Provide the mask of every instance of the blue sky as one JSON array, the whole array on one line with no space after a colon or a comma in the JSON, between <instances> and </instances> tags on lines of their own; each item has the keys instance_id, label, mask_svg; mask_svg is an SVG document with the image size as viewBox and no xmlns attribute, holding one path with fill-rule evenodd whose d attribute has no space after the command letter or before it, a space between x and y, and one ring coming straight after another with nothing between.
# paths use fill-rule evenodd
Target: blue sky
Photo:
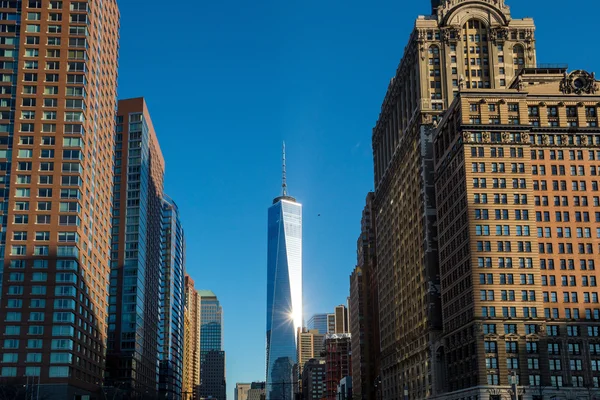
<instances>
[{"instance_id":1,"label":"blue sky","mask_svg":"<svg viewBox=\"0 0 600 400\"><path fill-rule=\"evenodd\" d=\"M389 79L393 76L417 15L429 13L429 1L287 0L227 0L221 1L183 0L170 4L161 0L121 1L121 41L119 83L119 98L146 97L167 165L166 190L180 206L187 237L187 268L200 289L211 289L219 296L224 309L229 399L237 382L265 379L266 238L267 209L281 190L280 161L281 141L287 142L289 192L304 204L304 296L306 320L315 312L326 312L347 299L350 274L356 262L356 242L360 229L360 217L367 192L373 189L371 147L371 135ZM563 0L508 0L514 18L530 16L536 20L538 63L569 63L571 69L593 69L600 65L597 54L596 1L583 0L565 17Z\"/></svg>"}]
</instances>

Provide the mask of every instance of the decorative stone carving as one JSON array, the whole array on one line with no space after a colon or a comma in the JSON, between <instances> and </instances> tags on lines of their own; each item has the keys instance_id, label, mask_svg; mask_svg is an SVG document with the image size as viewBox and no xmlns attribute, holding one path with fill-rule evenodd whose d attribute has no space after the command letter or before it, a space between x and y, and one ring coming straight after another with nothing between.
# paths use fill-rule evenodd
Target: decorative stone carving
<instances>
[{"instance_id":1,"label":"decorative stone carving","mask_svg":"<svg viewBox=\"0 0 600 400\"><path fill-rule=\"evenodd\" d=\"M563 146L569 145L568 144L568 135L564 134L560 136L561 138L561 142Z\"/></svg>"},{"instance_id":2,"label":"decorative stone carving","mask_svg":"<svg viewBox=\"0 0 600 400\"><path fill-rule=\"evenodd\" d=\"M581 143L582 145L587 146L588 144L588 137L584 135L582 136L581 137Z\"/></svg>"},{"instance_id":3,"label":"decorative stone carving","mask_svg":"<svg viewBox=\"0 0 600 400\"><path fill-rule=\"evenodd\" d=\"M588 73L587 71L577 70L570 73L565 72L563 79L560 84L561 91L565 94L575 94L579 95L584 94L595 94L598 88L594 73Z\"/></svg>"},{"instance_id":4,"label":"decorative stone carving","mask_svg":"<svg viewBox=\"0 0 600 400\"><path fill-rule=\"evenodd\" d=\"M489 31L489 36L490 40L494 43L496 43L499 41L503 41L508 40L509 34L509 32L507 28L503 27L494 27L496 28L491 28Z\"/></svg>"},{"instance_id":5,"label":"decorative stone carving","mask_svg":"<svg viewBox=\"0 0 600 400\"><path fill-rule=\"evenodd\" d=\"M483 132L482 135L482 139L484 143L489 143L490 141L490 132Z\"/></svg>"},{"instance_id":6,"label":"decorative stone carving","mask_svg":"<svg viewBox=\"0 0 600 400\"><path fill-rule=\"evenodd\" d=\"M502 139L503 143L508 143L510 140L510 134L507 132L503 132L502 135Z\"/></svg>"},{"instance_id":7,"label":"decorative stone carving","mask_svg":"<svg viewBox=\"0 0 600 400\"><path fill-rule=\"evenodd\" d=\"M521 142L525 144L529 143L530 139L530 135L527 133L523 133L521 136Z\"/></svg>"},{"instance_id":8,"label":"decorative stone carving","mask_svg":"<svg viewBox=\"0 0 600 400\"><path fill-rule=\"evenodd\" d=\"M471 136L469 132L463 132L462 138L463 136L463 142L466 143L470 143L471 139Z\"/></svg>"},{"instance_id":9,"label":"decorative stone carving","mask_svg":"<svg viewBox=\"0 0 600 400\"><path fill-rule=\"evenodd\" d=\"M548 145L549 143L549 136L547 135L543 135L542 138L542 144L544 145Z\"/></svg>"}]
</instances>

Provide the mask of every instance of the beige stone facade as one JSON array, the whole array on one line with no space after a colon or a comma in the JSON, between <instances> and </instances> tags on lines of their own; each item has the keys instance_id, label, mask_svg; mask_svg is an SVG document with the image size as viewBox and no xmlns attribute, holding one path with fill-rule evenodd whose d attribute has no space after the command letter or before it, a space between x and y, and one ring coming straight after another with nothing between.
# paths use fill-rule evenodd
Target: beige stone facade
<instances>
[{"instance_id":1,"label":"beige stone facade","mask_svg":"<svg viewBox=\"0 0 600 400\"><path fill-rule=\"evenodd\" d=\"M456 399L507 395L508 374L517 371L521 385L540 382L537 388L562 380L563 384L594 385L592 354L583 350L590 343L568 336L576 331L584 337L589 324L576 330L563 322L555 329L542 322L528 322L530 318L544 320L547 311L564 319L568 308L574 316L573 300L594 299L593 291L579 288L585 277L591 286L592 271L571 272L569 258L577 271L583 259L588 263L600 249L588 234L596 236L595 211L562 209L570 214L569 224L554 221L554 195L536 194L535 187L552 189L554 182L570 191L576 179L578 200L568 193L558 195L560 205L565 196L570 207L583 207L582 191L590 191L594 184L588 146L595 142L595 77L582 71L569 75L558 66L537 66L535 28L532 18L515 19L503 0L444 0L432 2L435 15L418 17L396 74L390 83L373 135L377 261L382 392L382 399L444 397ZM463 144L445 138L443 129L461 131L463 122L473 125L494 125L499 131L486 127L465 136L464 140L483 140L483 158L471 159L470 149L463 151L462 169L453 158L453 169L441 169L447 157L439 155ZM489 221L492 237L498 224L508 238L476 239L477 229L485 229L473 220L476 208L467 203L484 194L491 203L497 193L501 219L507 214L506 222ZM520 254L512 256L513 271L492 273L495 282L489 289L473 289L480 281L478 262L497 264L500 254L474 255L481 240L483 248L498 249L498 242ZM480 338L488 324L473 322L483 317L483 307L496 307L496 315L503 316L504 308L515 322L497 323L495 335L501 338L495 360L483 347L495 346ZM586 258L563 255L553 260L556 270L564 258L568 270L550 274L540 268L552 258L538 250L541 244L557 253L559 248L578 253L582 246ZM504 161L504 175L490 171L500 165L491 161L492 139L502 141L506 157L516 152L515 160ZM543 305L544 296L559 303L565 299L567 288L544 288L543 282L562 284L562 275L567 277L569 305ZM549 340L541 334L547 329L559 333L552 345L559 344L561 354L545 354ZM516 221L516 214L522 218L526 210L531 223L538 212L551 214L550 220L534 225ZM528 338L540 337L539 360L526 356ZM525 281L524 288L500 288L500 280ZM563 169L549 155L560 140ZM565 130L557 135L531 135L527 130L544 129ZM570 227L572 243L556 237L558 228ZM539 174L543 167L548 175L554 167L567 176L542 179ZM489 186L484 190L470 186L475 178L485 178ZM578 318L585 321L588 308L594 318L594 305L580 308ZM512 190L516 184L519 204L513 192L493 190L496 183ZM494 301L481 300L481 290L493 290ZM538 226L545 236L548 227L553 237L537 239ZM518 228L522 235L527 224L529 237L516 237ZM541 204L549 204L548 209L536 209L537 196ZM485 174L472 169L472 163L485 168ZM590 193L585 201L591 208L595 197ZM551 367L556 368L560 359L560 373L548 373ZM524 144L509 145L519 135ZM590 134L578 135L577 130L589 130ZM536 160L528 147L536 147ZM473 103L464 99L470 96L478 98ZM576 238L578 228L583 229L581 238ZM581 218L582 226L575 226L576 218ZM531 387L525 397L536 394ZM573 165L577 175L569 176ZM572 150L576 159L569 163Z\"/></svg>"},{"instance_id":2,"label":"beige stone facade","mask_svg":"<svg viewBox=\"0 0 600 400\"><path fill-rule=\"evenodd\" d=\"M545 394L558 396L568 390L574 398L599 391L600 319L596 267L600 261L600 194L599 190L600 144L597 115L600 97L595 76L584 71L568 71L558 68L524 69L509 89L489 92L463 90L453 103L435 132L436 176L444 321L444 346L435 350L446 360L445 392L482 396L480 387L499 395L509 391L509 375L515 374L526 397Z\"/></svg>"}]
</instances>

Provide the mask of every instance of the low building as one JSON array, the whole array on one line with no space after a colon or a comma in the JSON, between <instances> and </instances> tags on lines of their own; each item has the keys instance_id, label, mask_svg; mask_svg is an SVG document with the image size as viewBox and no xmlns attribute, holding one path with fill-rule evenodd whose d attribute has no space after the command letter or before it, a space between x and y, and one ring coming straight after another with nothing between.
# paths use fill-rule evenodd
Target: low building
<instances>
[{"instance_id":1,"label":"low building","mask_svg":"<svg viewBox=\"0 0 600 400\"><path fill-rule=\"evenodd\" d=\"M319 400L323 398L325 393L325 377L326 369L325 360L321 359L311 359L304 364L302 376L302 393L301 400Z\"/></svg>"}]
</instances>

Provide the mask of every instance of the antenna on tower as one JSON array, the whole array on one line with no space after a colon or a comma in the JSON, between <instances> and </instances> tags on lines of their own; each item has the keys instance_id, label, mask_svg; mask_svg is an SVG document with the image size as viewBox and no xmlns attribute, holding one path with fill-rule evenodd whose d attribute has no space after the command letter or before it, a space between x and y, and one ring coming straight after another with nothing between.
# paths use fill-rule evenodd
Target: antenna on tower
<instances>
[{"instance_id":1,"label":"antenna on tower","mask_svg":"<svg viewBox=\"0 0 600 400\"><path fill-rule=\"evenodd\" d=\"M287 196L287 192L286 173L286 155L285 142L283 142L282 153L282 190L283 196Z\"/></svg>"}]
</instances>

